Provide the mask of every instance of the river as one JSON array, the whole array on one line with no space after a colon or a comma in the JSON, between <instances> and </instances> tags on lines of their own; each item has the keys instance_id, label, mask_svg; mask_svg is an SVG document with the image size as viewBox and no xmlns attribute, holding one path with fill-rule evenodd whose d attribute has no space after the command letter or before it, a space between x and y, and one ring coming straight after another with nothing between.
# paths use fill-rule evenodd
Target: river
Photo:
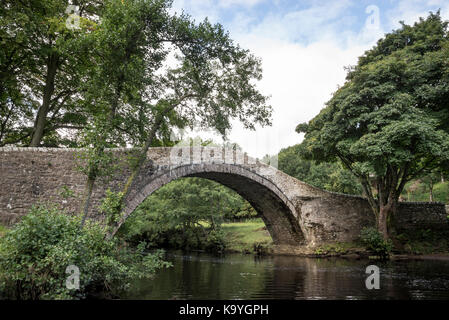
<instances>
[{"instance_id":1,"label":"river","mask_svg":"<svg viewBox=\"0 0 449 320\"><path fill-rule=\"evenodd\" d=\"M228 254L219 256L202 253L167 252L166 260L173 262L173 267L159 271L153 279L136 281L124 299L277 299L444 299L449 299L449 260L395 260L383 262L360 259L324 258L310 258L287 256L260 256L237 254ZM366 289L365 280L369 275L365 273L367 265L377 265L380 270L380 289Z\"/></svg>"}]
</instances>

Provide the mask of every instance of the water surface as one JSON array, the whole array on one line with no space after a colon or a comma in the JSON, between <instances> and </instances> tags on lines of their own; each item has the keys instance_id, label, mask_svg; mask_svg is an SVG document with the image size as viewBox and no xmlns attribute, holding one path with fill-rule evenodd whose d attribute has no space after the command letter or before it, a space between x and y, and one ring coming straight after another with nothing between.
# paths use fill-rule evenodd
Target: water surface
<instances>
[{"instance_id":1,"label":"water surface","mask_svg":"<svg viewBox=\"0 0 449 320\"><path fill-rule=\"evenodd\" d=\"M135 282L129 294L122 298L135 299L331 299L449 299L449 261L433 260L405 260L381 262L377 261L335 258L324 258L320 259L288 256L272 256L260 257L252 255L230 254L219 256L202 253L194 253L168 252L166 258L173 263L173 267L162 270L151 280L140 280ZM366 266L376 264L380 269L380 290L368 290L365 285Z\"/></svg>"}]
</instances>

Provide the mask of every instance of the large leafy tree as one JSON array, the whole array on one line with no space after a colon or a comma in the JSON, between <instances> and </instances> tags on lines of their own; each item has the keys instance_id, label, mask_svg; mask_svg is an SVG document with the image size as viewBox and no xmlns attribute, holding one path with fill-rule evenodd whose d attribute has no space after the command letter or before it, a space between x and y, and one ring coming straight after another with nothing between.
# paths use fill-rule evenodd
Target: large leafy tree
<instances>
[{"instance_id":1,"label":"large leafy tree","mask_svg":"<svg viewBox=\"0 0 449 320\"><path fill-rule=\"evenodd\" d=\"M255 124L268 125L272 108L266 104L267 97L258 92L255 83L262 75L260 61L233 41L219 24L212 24L206 20L196 24L188 15L171 13L171 0L83 0L72 2L79 6L79 29L73 29L66 26L68 0L28 1L6 1L1 10L0 34L2 45L0 53L1 64L0 69L0 145L59 146L66 145L84 147L84 171L87 175L86 192L83 210L86 215L89 210L90 198L96 179L110 173L114 159L105 149L120 146L133 146L137 151L131 165L131 174L121 194L121 201L125 199L144 160L149 147L167 142L171 128L199 125L214 128L224 135L231 126L231 119L239 119L247 128L254 129Z\"/></svg>"},{"instance_id":2,"label":"large leafy tree","mask_svg":"<svg viewBox=\"0 0 449 320\"><path fill-rule=\"evenodd\" d=\"M388 235L388 221L394 214L398 199L406 182L441 164L449 155L448 117L449 113L449 45L447 22L442 22L439 12L430 14L426 19L422 18L412 26L403 23L401 28L387 35L373 48L360 57L357 65L350 68L344 85L338 89L322 111L307 124L300 124L297 128L297 132L305 132L305 138L301 147L306 157L320 161L333 161L337 159L361 181L363 189L375 215L378 229L386 239Z\"/></svg>"},{"instance_id":3,"label":"large leafy tree","mask_svg":"<svg viewBox=\"0 0 449 320\"><path fill-rule=\"evenodd\" d=\"M172 241L182 240L184 246L188 246L189 240L206 237L221 229L222 222L226 219L230 220L242 218L255 217L255 212L248 202L232 190L216 182L200 178L180 178L162 187L145 200L122 226L118 232L127 239L135 243L143 238L160 246L168 238Z\"/></svg>"},{"instance_id":4,"label":"large leafy tree","mask_svg":"<svg viewBox=\"0 0 449 320\"><path fill-rule=\"evenodd\" d=\"M0 145L13 144L34 146L32 147L70 145L71 141L61 134L61 130L77 129L85 123L85 116L79 108L80 91L79 84L83 82L83 72L88 64L90 55L86 45L85 39L95 26L101 6L101 1L78 0L79 10L79 29L68 28L66 24L68 17L67 11L70 1L64 0L56 0L38 1L34 0L18 1L4 0L0 9L0 39L1 43L0 58Z\"/></svg>"},{"instance_id":5,"label":"large leafy tree","mask_svg":"<svg viewBox=\"0 0 449 320\"><path fill-rule=\"evenodd\" d=\"M131 174L120 195L123 203L146 157L148 148L168 139L171 128L199 125L214 128L224 135L231 127L231 119L239 119L247 128L254 129L256 123L266 125L270 123L271 109L266 102L267 98L255 88L255 80L260 80L262 72L260 60L233 42L220 24L212 24L207 20L196 23L186 14L174 15L170 13L171 1L163 0L144 1L140 0L110 0L105 2L101 17L101 24L88 36L94 64L86 70L86 80L82 90L84 110L88 110L89 117L80 137L80 145L87 147L85 171L88 177L84 214L88 214L90 198L95 180L110 168L111 159L105 148L119 146L133 146L137 150L131 165ZM121 207L117 206L118 215Z\"/></svg>"},{"instance_id":6,"label":"large leafy tree","mask_svg":"<svg viewBox=\"0 0 449 320\"><path fill-rule=\"evenodd\" d=\"M142 215L142 219L152 220L156 219L159 221L155 227L170 229L181 227L187 229L195 226L204 227L199 222L208 222L208 228L214 229L219 228L225 217L231 217L236 214L246 206L246 201L233 191L226 187L213 181L199 178L183 178L170 183L158 190L142 204L134 215Z\"/></svg>"}]
</instances>

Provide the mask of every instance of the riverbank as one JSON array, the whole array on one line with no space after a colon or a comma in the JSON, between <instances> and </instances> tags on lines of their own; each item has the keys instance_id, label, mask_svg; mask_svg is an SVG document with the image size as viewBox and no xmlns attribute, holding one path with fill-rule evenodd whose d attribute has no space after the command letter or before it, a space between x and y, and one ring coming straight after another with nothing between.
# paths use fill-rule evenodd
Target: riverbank
<instances>
[{"instance_id":1,"label":"riverbank","mask_svg":"<svg viewBox=\"0 0 449 320\"><path fill-rule=\"evenodd\" d=\"M367 257L371 254L360 244L356 243L340 243L326 244L314 247L306 246L299 246L277 245L273 244L272 239L262 219L253 219L243 222L231 222L222 224L222 229L225 235L226 246L224 250L225 253L239 253L269 255L287 255L309 257Z\"/></svg>"},{"instance_id":2,"label":"riverbank","mask_svg":"<svg viewBox=\"0 0 449 320\"><path fill-rule=\"evenodd\" d=\"M368 258L372 257L372 253L366 250L360 243L354 242L325 244L313 247L307 246L297 247L299 246L274 245L271 237L262 219L258 218L240 222L228 222L222 224L222 230L224 234L226 245L224 249L224 253L236 253L266 255L284 255L317 258L323 258L336 257L352 259ZM446 239L442 239L428 233L421 237L400 237L394 241L395 247L389 259L396 260L412 259L417 260L449 260L449 243ZM8 228L0 225L0 238L8 231Z\"/></svg>"},{"instance_id":3,"label":"riverbank","mask_svg":"<svg viewBox=\"0 0 449 320\"><path fill-rule=\"evenodd\" d=\"M273 255L295 256L313 258L333 258L356 259L380 259L366 249L354 243L339 243L335 244L326 244L318 247L296 246L288 246L280 245L281 246L272 245L272 251L268 254ZM438 252L422 254L403 252L397 250L390 254L389 259L392 260L440 260L449 261L449 252Z\"/></svg>"},{"instance_id":4,"label":"riverbank","mask_svg":"<svg viewBox=\"0 0 449 320\"><path fill-rule=\"evenodd\" d=\"M227 245L224 252L235 253L249 253L269 255L289 255L322 258L331 257L354 258L368 258L373 256L360 242L346 242L325 244L312 247L308 246L300 247L296 246L274 245L262 219L253 219L245 222L236 222L224 223L222 227ZM401 235L396 239L394 239L394 248L390 256L391 259L449 259L449 243L446 239L431 233L423 231L413 235Z\"/></svg>"}]
</instances>

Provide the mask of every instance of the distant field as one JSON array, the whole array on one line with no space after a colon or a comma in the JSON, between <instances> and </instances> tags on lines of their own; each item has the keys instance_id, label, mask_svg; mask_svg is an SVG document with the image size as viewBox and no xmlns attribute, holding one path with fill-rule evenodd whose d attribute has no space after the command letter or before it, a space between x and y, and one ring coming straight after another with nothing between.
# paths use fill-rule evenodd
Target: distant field
<instances>
[{"instance_id":1,"label":"distant field","mask_svg":"<svg viewBox=\"0 0 449 320\"><path fill-rule=\"evenodd\" d=\"M254 252L256 247L262 246L268 249L272 242L271 237L265 227L264 222L260 219L255 219L244 222L223 223L222 228L225 233L227 242L227 250L242 252Z\"/></svg>"}]
</instances>

